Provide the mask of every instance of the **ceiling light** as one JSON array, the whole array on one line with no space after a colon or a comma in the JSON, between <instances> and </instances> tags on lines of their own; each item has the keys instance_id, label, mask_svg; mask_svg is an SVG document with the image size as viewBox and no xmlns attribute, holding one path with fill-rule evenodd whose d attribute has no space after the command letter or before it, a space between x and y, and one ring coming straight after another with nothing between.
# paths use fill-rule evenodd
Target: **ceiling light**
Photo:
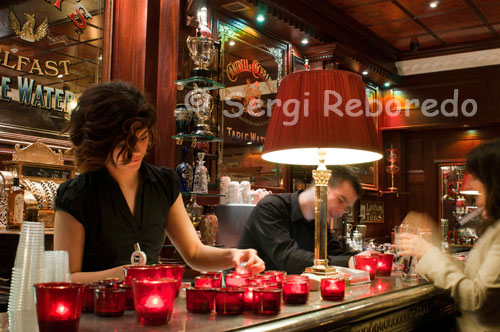
<instances>
[{"instance_id":1,"label":"ceiling light","mask_svg":"<svg viewBox=\"0 0 500 332\"><path fill-rule=\"evenodd\" d=\"M438 4L438 1L434 1L429 4L430 8L436 8Z\"/></svg>"},{"instance_id":2,"label":"ceiling light","mask_svg":"<svg viewBox=\"0 0 500 332\"><path fill-rule=\"evenodd\" d=\"M234 40L230 40L229 43L230 46L234 46L235 45L235 41Z\"/></svg>"},{"instance_id":3,"label":"ceiling light","mask_svg":"<svg viewBox=\"0 0 500 332\"><path fill-rule=\"evenodd\" d=\"M362 75L368 75L368 71L364 71L363 70Z\"/></svg>"},{"instance_id":4,"label":"ceiling light","mask_svg":"<svg viewBox=\"0 0 500 332\"><path fill-rule=\"evenodd\" d=\"M258 22L264 22L265 18L264 15L260 14L259 14L256 19L257 19Z\"/></svg>"},{"instance_id":5,"label":"ceiling light","mask_svg":"<svg viewBox=\"0 0 500 332\"><path fill-rule=\"evenodd\" d=\"M301 43L304 45L307 45L308 44L308 40L309 39L306 38L302 39Z\"/></svg>"},{"instance_id":6,"label":"ceiling light","mask_svg":"<svg viewBox=\"0 0 500 332\"><path fill-rule=\"evenodd\" d=\"M384 85L386 87L390 87L391 85L391 83L389 82L385 82Z\"/></svg>"}]
</instances>

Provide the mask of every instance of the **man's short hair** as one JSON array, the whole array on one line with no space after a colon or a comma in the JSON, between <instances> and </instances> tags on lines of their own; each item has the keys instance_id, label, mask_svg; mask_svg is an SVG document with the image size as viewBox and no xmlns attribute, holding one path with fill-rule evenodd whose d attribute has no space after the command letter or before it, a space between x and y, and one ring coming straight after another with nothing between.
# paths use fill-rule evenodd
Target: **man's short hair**
<instances>
[{"instance_id":1,"label":"man's short hair","mask_svg":"<svg viewBox=\"0 0 500 332\"><path fill-rule=\"evenodd\" d=\"M333 166L328 168L332 170L332 174L329 180L328 186L331 188L334 188L340 185L345 181L348 181L352 186L356 193L358 197L361 197L363 190L361 186L359 178L353 171L348 168L344 166Z\"/></svg>"}]
</instances>

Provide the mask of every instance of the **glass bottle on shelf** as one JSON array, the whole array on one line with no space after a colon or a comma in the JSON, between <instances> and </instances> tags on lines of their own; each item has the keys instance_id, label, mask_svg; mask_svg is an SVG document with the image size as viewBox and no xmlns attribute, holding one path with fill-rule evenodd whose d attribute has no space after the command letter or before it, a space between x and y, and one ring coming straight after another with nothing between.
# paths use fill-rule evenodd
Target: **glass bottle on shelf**
<instances>
[{"instance_id":1,"label":"glass bottle on shelf","mask_svg":"<svg viewBox=\"0 0 500 332\"><path fill-rule=\"evenodd\" d=\"M203 214L203 207L197 203L195 194L194 193L191 197L190 201L186 207L186 210L191 220L194 227L196 228L199 224L201 222L201 218Z\"/></svg>"},{"instance_id":2,"label":"glass bottle on shelf","mask_svg":"<svg viewBox=\"0 0 500 332\"><path fill-rule=\"evenodd\" d=\"M180 179L180 191L183 192L190 192L193 182L193 168L187 161L187 155L188 151L187 147L182 149L183 158L183 162L179 164L176 168L176 172Z\"/></svg>"},{"instance_id":3,"label":"glass bottle on shelf","mask_svg":"<svg viewBox=\"0 0 500 332\"><path fill-rule=\"evenodd\" d=\"M197 164L194 175L193 190L191 190L195 193L208 193L208 171L206 167L204 165L205 161L203 160L206 153L202 152L198 152L197 154L198 160L197 159Z\"/></svg>"},{"instance_id":4,"label":"glass bottle on shelf","mask_svg":"<svg viewBox=\"0 0 500 332\"><path fill-rule=\"evenodd\" d=\"M19 178L13 178L13 184L9 191L8 196L8 218L7 229L18 229L22 226L24 211L24 191L19 185Z\"/></svg>"}]
</instances>

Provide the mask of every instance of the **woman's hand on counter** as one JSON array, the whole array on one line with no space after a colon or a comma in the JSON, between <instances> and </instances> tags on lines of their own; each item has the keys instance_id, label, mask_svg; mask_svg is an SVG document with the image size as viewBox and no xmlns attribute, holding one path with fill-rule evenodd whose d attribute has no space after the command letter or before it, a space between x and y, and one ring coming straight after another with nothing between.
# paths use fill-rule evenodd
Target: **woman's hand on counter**
<instances>
[{"instance_id":1,"label":"woman's hand on counter","mask_svg":"<svg viewBox=\"0 0 500 332\"><path fill-rule=\"evenodd\" d=\"M261 258L257 255L257 251L253 249L234 249L233 254L232 261L236 270L242 263L246 263L245 267L249 272L253 274L257 274L265 270L265 264Z\"/></svg>"},{"instance_id":2,"label":"woman's hand on counter","mask_svg":"<svg viewBox=\"0 0 500 332\"><path fill-rule=\"evenodd\" d=\"M417 258L421 258L432 246L432 244L424 240L421 236L413 234L405 233L407 234L400 234L397 247L400 250L397 255L404 256L412 256Z\"/></svg>"}]
</instances>

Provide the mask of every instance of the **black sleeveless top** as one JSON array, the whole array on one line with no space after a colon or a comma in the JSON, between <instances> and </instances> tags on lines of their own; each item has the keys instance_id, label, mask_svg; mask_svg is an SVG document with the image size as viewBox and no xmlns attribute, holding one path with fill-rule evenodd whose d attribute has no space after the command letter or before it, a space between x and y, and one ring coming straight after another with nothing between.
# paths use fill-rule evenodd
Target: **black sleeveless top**
<instances>
[{"instance_id":1,"label":"black sleeveless top","mask_svg":"<svg viewBox=\"0 0 500 332\"><path fill-rule=\"evenodd\" d=\"M147 254L147 264L153 264L158 263L159 254L164 242L166 233L165 229L166 221L170 208L178 197L180 184L178 177L174 171L165 167L159 167L143 162L139 170L142 180L138 190L135 204L135 217L131 212L118 184L110 175L106 168L96 171L81 174L63 183L59 187L55 201L56 209L69 213L85 227L85 238L84 251L81 272L99 271L130 263L130 257L134 249L134 244L139 243L142 251Z\"/></svg>"}]
</instances>

